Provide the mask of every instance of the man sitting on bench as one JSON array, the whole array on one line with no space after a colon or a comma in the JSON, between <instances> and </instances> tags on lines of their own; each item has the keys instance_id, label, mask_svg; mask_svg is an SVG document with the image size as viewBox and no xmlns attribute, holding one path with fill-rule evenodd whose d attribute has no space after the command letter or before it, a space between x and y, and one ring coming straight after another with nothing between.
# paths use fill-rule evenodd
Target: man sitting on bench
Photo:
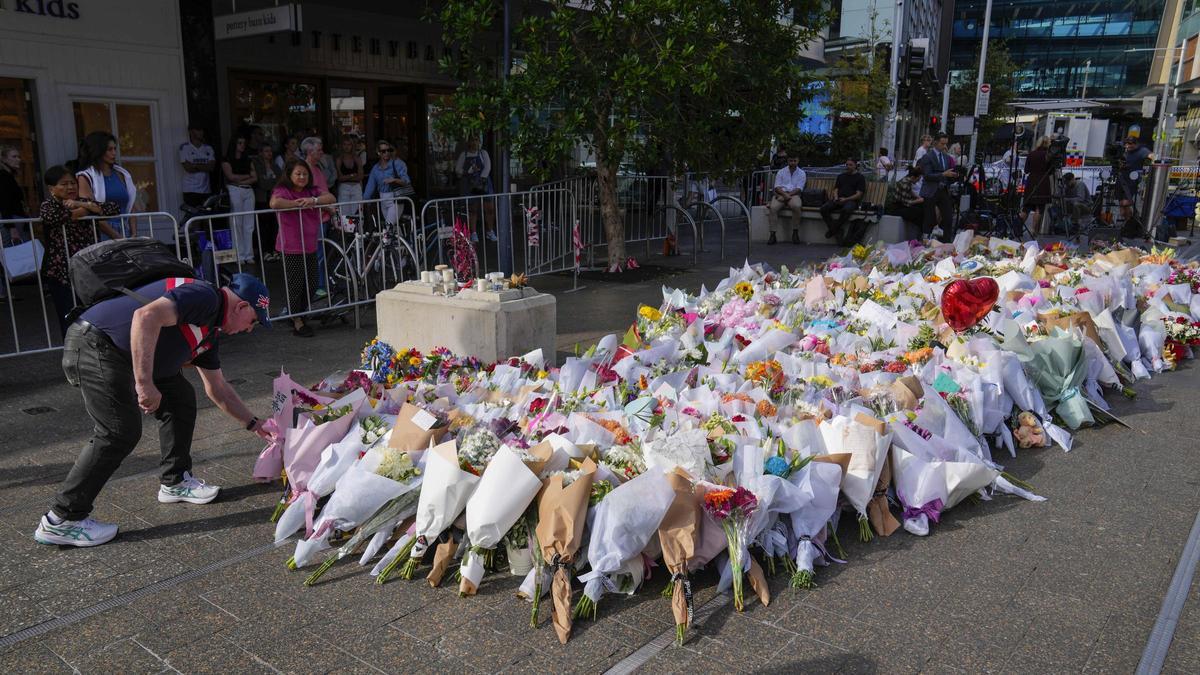
<instances>
[{"instance_id":1,"label":"man sitting on bench","mask_svg":"<svg viewBox=\"0 0 1200 675\"><path fill-rule=\"evenodd\" d=\"M837 176L832 198L819 208L820 214L827 227L825 235L826 239L832 238L836 235L840 238L847 222L853 213L857 210L866 190L865 178L857 172L857 161L851 158L846 160L846 170ZM833 221L833 215L836 211L840 215L836 226Z\"/></svg>"},{"instance_id":2,"label":"man sitting on bench","mask_svg":"<svg viewBox=\"0 0 1200 675\"><path fill-rule=\"evenodd\" d=\"M777 244L777 233L780 227L780 212L785 208L790 209L792 214L792 244L800 244L797 228L801 215L802 203L800 195L806 185L806 175L804 171L798 168L798 157L789 156L785 167L779 170L776 175L770 203L768 207L768 217L770 228L770 237L767 244L772 245Z\"/></svg>"}]
</instances>

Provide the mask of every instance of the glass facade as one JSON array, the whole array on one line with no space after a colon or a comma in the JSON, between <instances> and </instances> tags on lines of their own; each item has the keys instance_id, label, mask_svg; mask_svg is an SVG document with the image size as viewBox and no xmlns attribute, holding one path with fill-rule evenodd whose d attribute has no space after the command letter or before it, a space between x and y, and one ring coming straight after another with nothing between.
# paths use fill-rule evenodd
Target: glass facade
<instances>
[{"instance_id":1,"label":"glass facade","mask_svg":"<svg viewBox=\"0 0 1200 675\"><path fill-rule=\"evenodd\" d=\"M993 3L990 33L991 39L1005 41L1014 61L1023 66L1014 73L1014 86L1018 97L1041 99L1075 98L1084 97L1098 99L1132 97L1147 84L1163 9L1162 0L1103 0L1086 3L1049 3L1042 0L1011 0ZM951 71L968 71L975 65L983 33L984 0L959 0L955 4L955 14L951 61Z\"/></svg>"}]
</instances>

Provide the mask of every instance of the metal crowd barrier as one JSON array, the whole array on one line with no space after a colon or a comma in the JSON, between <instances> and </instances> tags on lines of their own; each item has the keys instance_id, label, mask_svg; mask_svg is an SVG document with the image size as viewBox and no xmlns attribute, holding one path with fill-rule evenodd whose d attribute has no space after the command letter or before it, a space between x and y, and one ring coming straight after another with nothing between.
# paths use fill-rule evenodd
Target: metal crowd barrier
<instances>
[{"instance_id":1,"label":"metal crowd barrier","mask_svg":"<svg viewBox=\"0 0 1200 675\"><path fill-rule=\"evenodd\" d=\"M0 230L17 229L24 245L20 249L0 248L0 288L7 299L3 304L9 319L0 323L0 358L61 350L65 323L62 319L78 302L69 281L65 286L44 275L45 258L58 252L50 251L40 218L0 220ZM95 216L82 218L61 226L60 239L64 264L74 252L67 243L68 227L81 228L89 245L108 237L100 223L107 223L114 231L151 237L173 245L178 253L181 249L175 217L166 212L128 213L111 217ZM19 264L23 265L20 276L14 279L10 271ZM16 259L20 250L21 260Z\"/></svg>"},{"instance_id":2,"label":"metal crowd barrier","mask_svg":"<svg viewBox=\"0 0 1200 675\"><path fill-rule=\"evenodd\" d=\"M337 203L318 207L258 210L194 216L185 223L182 238L187 261L197 270L197 277L222 286L237 272L250 272L259 277L271 293L273 308L282 306L282 313L271 312L274 319L319 315L323 321L342 320L352 312L356 328L360 325L359 307L373 302L376 294L418 274L427 264L423 245L425 236L413 215L416 207L408 196ZM280 215L296 212L299 229L295 236L303 253L284 253L279 250L283 242ZM314 243L309 241L304 226L314 227L319 235Z\"/></svg>"}]
</instances>

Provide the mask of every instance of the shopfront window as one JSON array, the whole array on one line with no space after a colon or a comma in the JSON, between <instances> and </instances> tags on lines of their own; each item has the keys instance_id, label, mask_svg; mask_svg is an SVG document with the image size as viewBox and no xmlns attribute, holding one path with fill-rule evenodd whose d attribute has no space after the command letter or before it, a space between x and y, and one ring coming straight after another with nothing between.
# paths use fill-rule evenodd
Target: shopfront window
<instances>
[{"instance_id":1,"label":"shopfront window","mask_svg":"<svg viewBox=\"0 0 1200 675\"><path fill-rule=\"evenodd\" d=\"M78 100L73 102L73 111L77 143L92 132L101 131L110 133L117 138L117 162L130 172L138 191L138 201L134 210L149 211L158 211L158 183L156 146L153 131L153 104L103 100Z\"/></svg>"},{"instance_id":2,"label":"shopfront window","mask_svg":"<svg viewBox=\"0 0 1200 675\"><path fill-rule=\"evenodd\" d=\"M365 107L366 93L364 89L350 88L330 87L329 91L330 101L330 120L332 135L330 139L331 146L335 148L340 147L341 139L348 135L353 135L359 138L365 138L366 128L366 111Z\"/></svg>"},{"instance_id":3,"label":"shopfront window","mask_svg":"<svg viewBox=\"0 0 1200 675\"><path fill-rule=\"evenodd\" d=\"M456 189L456 181L454 173L454 166L456 157L456 140L438 130L437 120L447 109L449 95L429 93L426 98L428 138L428 190L429 194L440 193L453 193Z\"/></svg>"},{"instance_id":4,"label":"shopfront window","mask_svg":"<svg viewBox=\"0 0 1200 675\"><path fill-rule=\"evenodd\" d=\"M17 175L17 182L24 192L24 209L27 214L36 215L40 200L39 191L41 184L36 148L34 144L34 119L32 107L29 101L30 83L24 80L0 78L0 146L11 146L16 148L21 157L21 168Z\"/></svg>"},{"instance_id":5,"label":"shopfront window","mask_svg":"<svg viewBox=\"0 0 1200 675\"><path fill-rule=\"evenodd\" d=\"M316 81L281 81L277 76L269 79L265 77L231 76L233 129L245 126L258 126L262 128L266 138L277 150L288 136L319 136L318 87Z\"/></svg>"}]
</instances>

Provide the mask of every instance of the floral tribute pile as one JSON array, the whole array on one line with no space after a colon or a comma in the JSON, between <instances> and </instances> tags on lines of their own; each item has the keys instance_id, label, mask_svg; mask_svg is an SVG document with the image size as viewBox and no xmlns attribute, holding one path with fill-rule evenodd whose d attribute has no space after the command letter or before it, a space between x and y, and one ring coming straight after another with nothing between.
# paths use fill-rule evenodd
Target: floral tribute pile
<instances>
[{"instance_id":1,"label":"floral tribute pile","mask_svg":"<svg viewBox=\"0 0 1200 675\"><path fill-rule=\"evenodd\" d=\"M491 571L518 574L536 626L544 596L559 640L569 639L573 620L597 616L604 595L635 593L654 568L671 579L664 591L682 643L693 616L691 577L706 565L717 571L740 612L749 597L770 603L766 574L786 573L795 589L815 586L818 567L841 562L837 523L848 512L862 541L904 531L923 537L955 505L1005 494L1041 501L1030 486L1005 473L1001 461L1023 448L1072 445L1071 429L1120 420L1109 414L1105 395L1133 396L1136 381L1178 366L1200 342L1200 272L1167 250L1097 247L1089 251L977 238L966 231L952 244L912 242L852 248L846 255L795 271L746 264L711 290L664 289L660 307L642 306L625 336L609 336L553 369L538 352L488 365L438 349L426 354L373 341L363 350L361 367L307 388L280 374L271 424L277 434L254 468L259 480L284 479L286 488L275 515L277 543L298 535L291 567L317 566L304 582L310 585L347 554L372 567L376 583L422 576L436 587L451 573L462 597L474 595Z\"/></svg>"}]
</instances>

